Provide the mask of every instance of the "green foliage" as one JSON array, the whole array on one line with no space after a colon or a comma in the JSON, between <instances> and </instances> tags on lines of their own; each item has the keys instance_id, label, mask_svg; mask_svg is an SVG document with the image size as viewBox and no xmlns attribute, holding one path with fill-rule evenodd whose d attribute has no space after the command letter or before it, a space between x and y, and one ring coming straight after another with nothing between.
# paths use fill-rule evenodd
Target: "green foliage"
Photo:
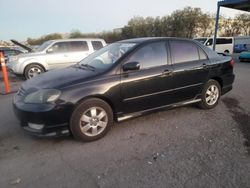
<instances>
[{"instance_id":1,"label":"green foliage","mask_svg":"<svg viewBox=\"0 0 250 188\"><path fill-rule=\"evenodd\" d=\"M126 26L122 29L122 35L124 38L143 37L165 36L172 37L180 37L191 38L195 36L200 30L204 30L202 35L206 35L209 25L212 21L210 15L203 13L200 8L195 8L187 7L182 10L176 10L170 15L162 17L158 17L154 18L150 17L145 18L138 16L131 19Z\"/></svg>"},{"instance_id":2,"label":"green foliage","mask_svg":"<svg viewBox=\"0 0 250 188\"><path fill-rule=\"evenodd\" d=\"M104 39L107 43L111 43L122 39L121 36L121 34L116 32L110 32L94 33L82 33L78 30L77 30L70 32L69 38L100 38Z\"/></svg>"},{"instance_id":3,"label":"green foliage","mask_svg":"<svg viewBox=\"0 0 250 188\"><path fill-rule=\"evenodd\" d=\"M53 34L49 34L41 37L37 39L28 38L27 40L28 44L33 45L40 45L44 42L49 40L58 39L62 39L62 35L58 33L51 33Z\"/></svg>"},{"instance_id":4,"label":"green foliage","mask_svg":"<svg viewBox=\"0 0 250 188\"><path fill-rule=\"evenodd\" d=\"M250 14L245 13L243 14L238 14L235 19L236 24L237 22L238 28L242 28L243 32L242 34L245 35L250 35Z\"/></svg>"},{"instance_id":5,"label":"green foliage","mask_svg":"<svg viewBox=\"0 0 250 188\"><path fill-rule=\"evenodd\" d=\"M121 27L121 32L115 32L87 33L82 33L78 30L74 30L69 34L69 38L100 38L104 39L107 43L111 43L119 40L131 38L142 37L177 37L192 38L200 36L209 36L213 35L214 29L215 16L208 13L203 13L200 8L196 8L186 7L185 9L179 10L174 11L172 14L161 17L146 17L146 18L139 16L133 17L122 29ZM250 14L238 14L234 19L230 18L225 18L221 15L219 29L220 27L220 36L227 36L250 35ZM27 40L30 45L39 45L45 41L54 39L58 39L62 38L62 34L54 33L35 39L28 38Z\"/></svg>"}]
</instances>

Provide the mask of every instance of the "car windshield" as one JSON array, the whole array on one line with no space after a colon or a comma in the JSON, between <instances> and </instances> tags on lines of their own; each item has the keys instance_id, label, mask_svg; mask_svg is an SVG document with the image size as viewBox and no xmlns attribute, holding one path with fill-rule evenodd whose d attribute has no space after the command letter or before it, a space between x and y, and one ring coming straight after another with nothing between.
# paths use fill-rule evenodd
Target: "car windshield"
<instances>
[{"instance_id":1,"label":"car windshield","mask_svg":"<svg viewBox=\"0 0 250 188\"><path fill-rule=\"evenodd\" d=\"M80 61L78 65L80 65L84 67L91 67L95 69L99 69L106 70L112 66L121 56L136 45L136 43L122 43L118 42L109 45L95 52L87 57L81 61Z\"/></svg>"},{"instance_id":2,"label":"car windshield","mask_svg":"<svg viewBox=\"0 0 250 188\"><path fill-rule=\"evenodd\" d=\"M52 42L53 41L49 41L45 42L34 51L40 52L47 48Z\"/></svg>"},{"instance_id":3,"label":"car windshield","mask_svg":"<svg viewBox=\"0 0 250 188\"><path fill-rule=\"evenodd\" d=\"M207 38L195 38L197 39L193 39L203 44L206 42Z\"/></svg>"}]
</instances>

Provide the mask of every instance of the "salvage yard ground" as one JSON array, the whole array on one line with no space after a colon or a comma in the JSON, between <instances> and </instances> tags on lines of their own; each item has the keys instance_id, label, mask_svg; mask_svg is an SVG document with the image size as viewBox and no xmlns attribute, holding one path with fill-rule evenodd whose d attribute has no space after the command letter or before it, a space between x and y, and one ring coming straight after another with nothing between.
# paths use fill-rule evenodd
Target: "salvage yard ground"
<instances>
[{"instance_id":1,"label":"salvage yard ground","mask_svg":"<svg viewBox=\"0 0 250 188\"><path fill-rule=\"evenodd\" d=\"M233 91L223 96L221 101L216 108L208 111L198 109L193 105L155 113L116 124L112 129L103 139L90 143L84 143L78 142L71 138L59 138L41 139L30 136L23 132L12 111L12 103L13 94L0 96L0 187L6 188L11 187L35 188L54 187L108 187L158 187L193 187L197 188L202 187L238 187L242 188L250 187L250 63L241 63L237 62L235 66L236 79ZM20 82L13 78L15 90Z\"/></svg>"}]
</instances>

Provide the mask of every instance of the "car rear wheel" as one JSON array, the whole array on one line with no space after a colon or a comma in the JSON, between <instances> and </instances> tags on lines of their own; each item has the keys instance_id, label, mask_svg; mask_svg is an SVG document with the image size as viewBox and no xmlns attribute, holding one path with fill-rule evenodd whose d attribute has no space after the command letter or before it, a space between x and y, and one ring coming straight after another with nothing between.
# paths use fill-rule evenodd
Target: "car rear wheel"
<instances>
[{"instance_id":1,"label":"car rear wheel","mask_svg":"<svg viewBox=\"0 0 250 188\"><path fill-rule=\"evenodd\" d=\"M209 80L205 85L202 92L201 101L199 104L199 106L203 109L211 109L215 107L218 103L221 95L221 87L219 83L215 80Z\"/></svg>"},{"instance_id":2,"label":"car rear wheel","mask_svg":"<svg viewBox=\"0 0 250 188\"><path fill-rule=\"evenodd\" d=\"M29 79L38 75L46 71L44 69L41 65L35 64L32 64L28 65L25 69L24 74L26 79Z\"/></svg>"},{"instance_id":3,"label":"car rear wheel","mask_svg":"<svg viewBox=\"0 0 250 188\"><path fill-rule=\"evenodd\" d=\"M94 99L89 99L81 103L74 111L71 117L70 124L70 129L74 137L79 140L84 141L93 141L102 138L110 129L113 123L113 112L110 106L104 101L99 99L93 98Z\"/></svg>"}]
</instances>

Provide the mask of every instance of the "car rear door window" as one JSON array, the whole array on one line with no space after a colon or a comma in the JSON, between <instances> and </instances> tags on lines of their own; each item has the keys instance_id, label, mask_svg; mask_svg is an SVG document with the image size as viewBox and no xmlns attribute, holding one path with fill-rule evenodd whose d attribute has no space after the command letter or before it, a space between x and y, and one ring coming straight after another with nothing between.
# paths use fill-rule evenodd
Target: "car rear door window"
<instances>
[{"instance_id":1,"label":"car rear door window","mask_svg":"<svg viewBox=\"0 0 250 188\"><path fill-rule=\"evenodd\" d=\"M141 69L145 69L149 68L154 67L165 65L167 64L167 58L166 43L164 42L156 42L154 43L148 44L138 50L130 57L128 61L131 62L139 62L141 67Z\"/></svg>"},{"instance_id":2,"label":"car rear door window","mask_svg":"<svg viewBox=\"0 0 250 188\"><path fill-rule=\"evenodd\" d=\"M70 41L72 42L68 42L68 47L70 52L84 51L88 51L89 50L88 45L86 41Z\"/></svg>"},{"instance_id":3,"label":"car rear door window","mask_svg":"<svg viewBox=\"0 0 250 188\"><path fill-rule=\"evenodd\" d=\"M186 41L170 41L170 48L171 52L172 60L174 64L183 63L185 62L196 61L200 59L199 56L198 49L196 45L194 43Z\"/></svg>"},{"instance_id":4,"label":"car rear door window","mask_svg":"<svg viewBox=\"0 0 250 188\"><path fill-rule=\"evenodd\" d=\"M98 50L102 48L103 46L102 42L100 41L91 41L91 43L93 47L94 50Z\"/></svg>"}]
</instances>

